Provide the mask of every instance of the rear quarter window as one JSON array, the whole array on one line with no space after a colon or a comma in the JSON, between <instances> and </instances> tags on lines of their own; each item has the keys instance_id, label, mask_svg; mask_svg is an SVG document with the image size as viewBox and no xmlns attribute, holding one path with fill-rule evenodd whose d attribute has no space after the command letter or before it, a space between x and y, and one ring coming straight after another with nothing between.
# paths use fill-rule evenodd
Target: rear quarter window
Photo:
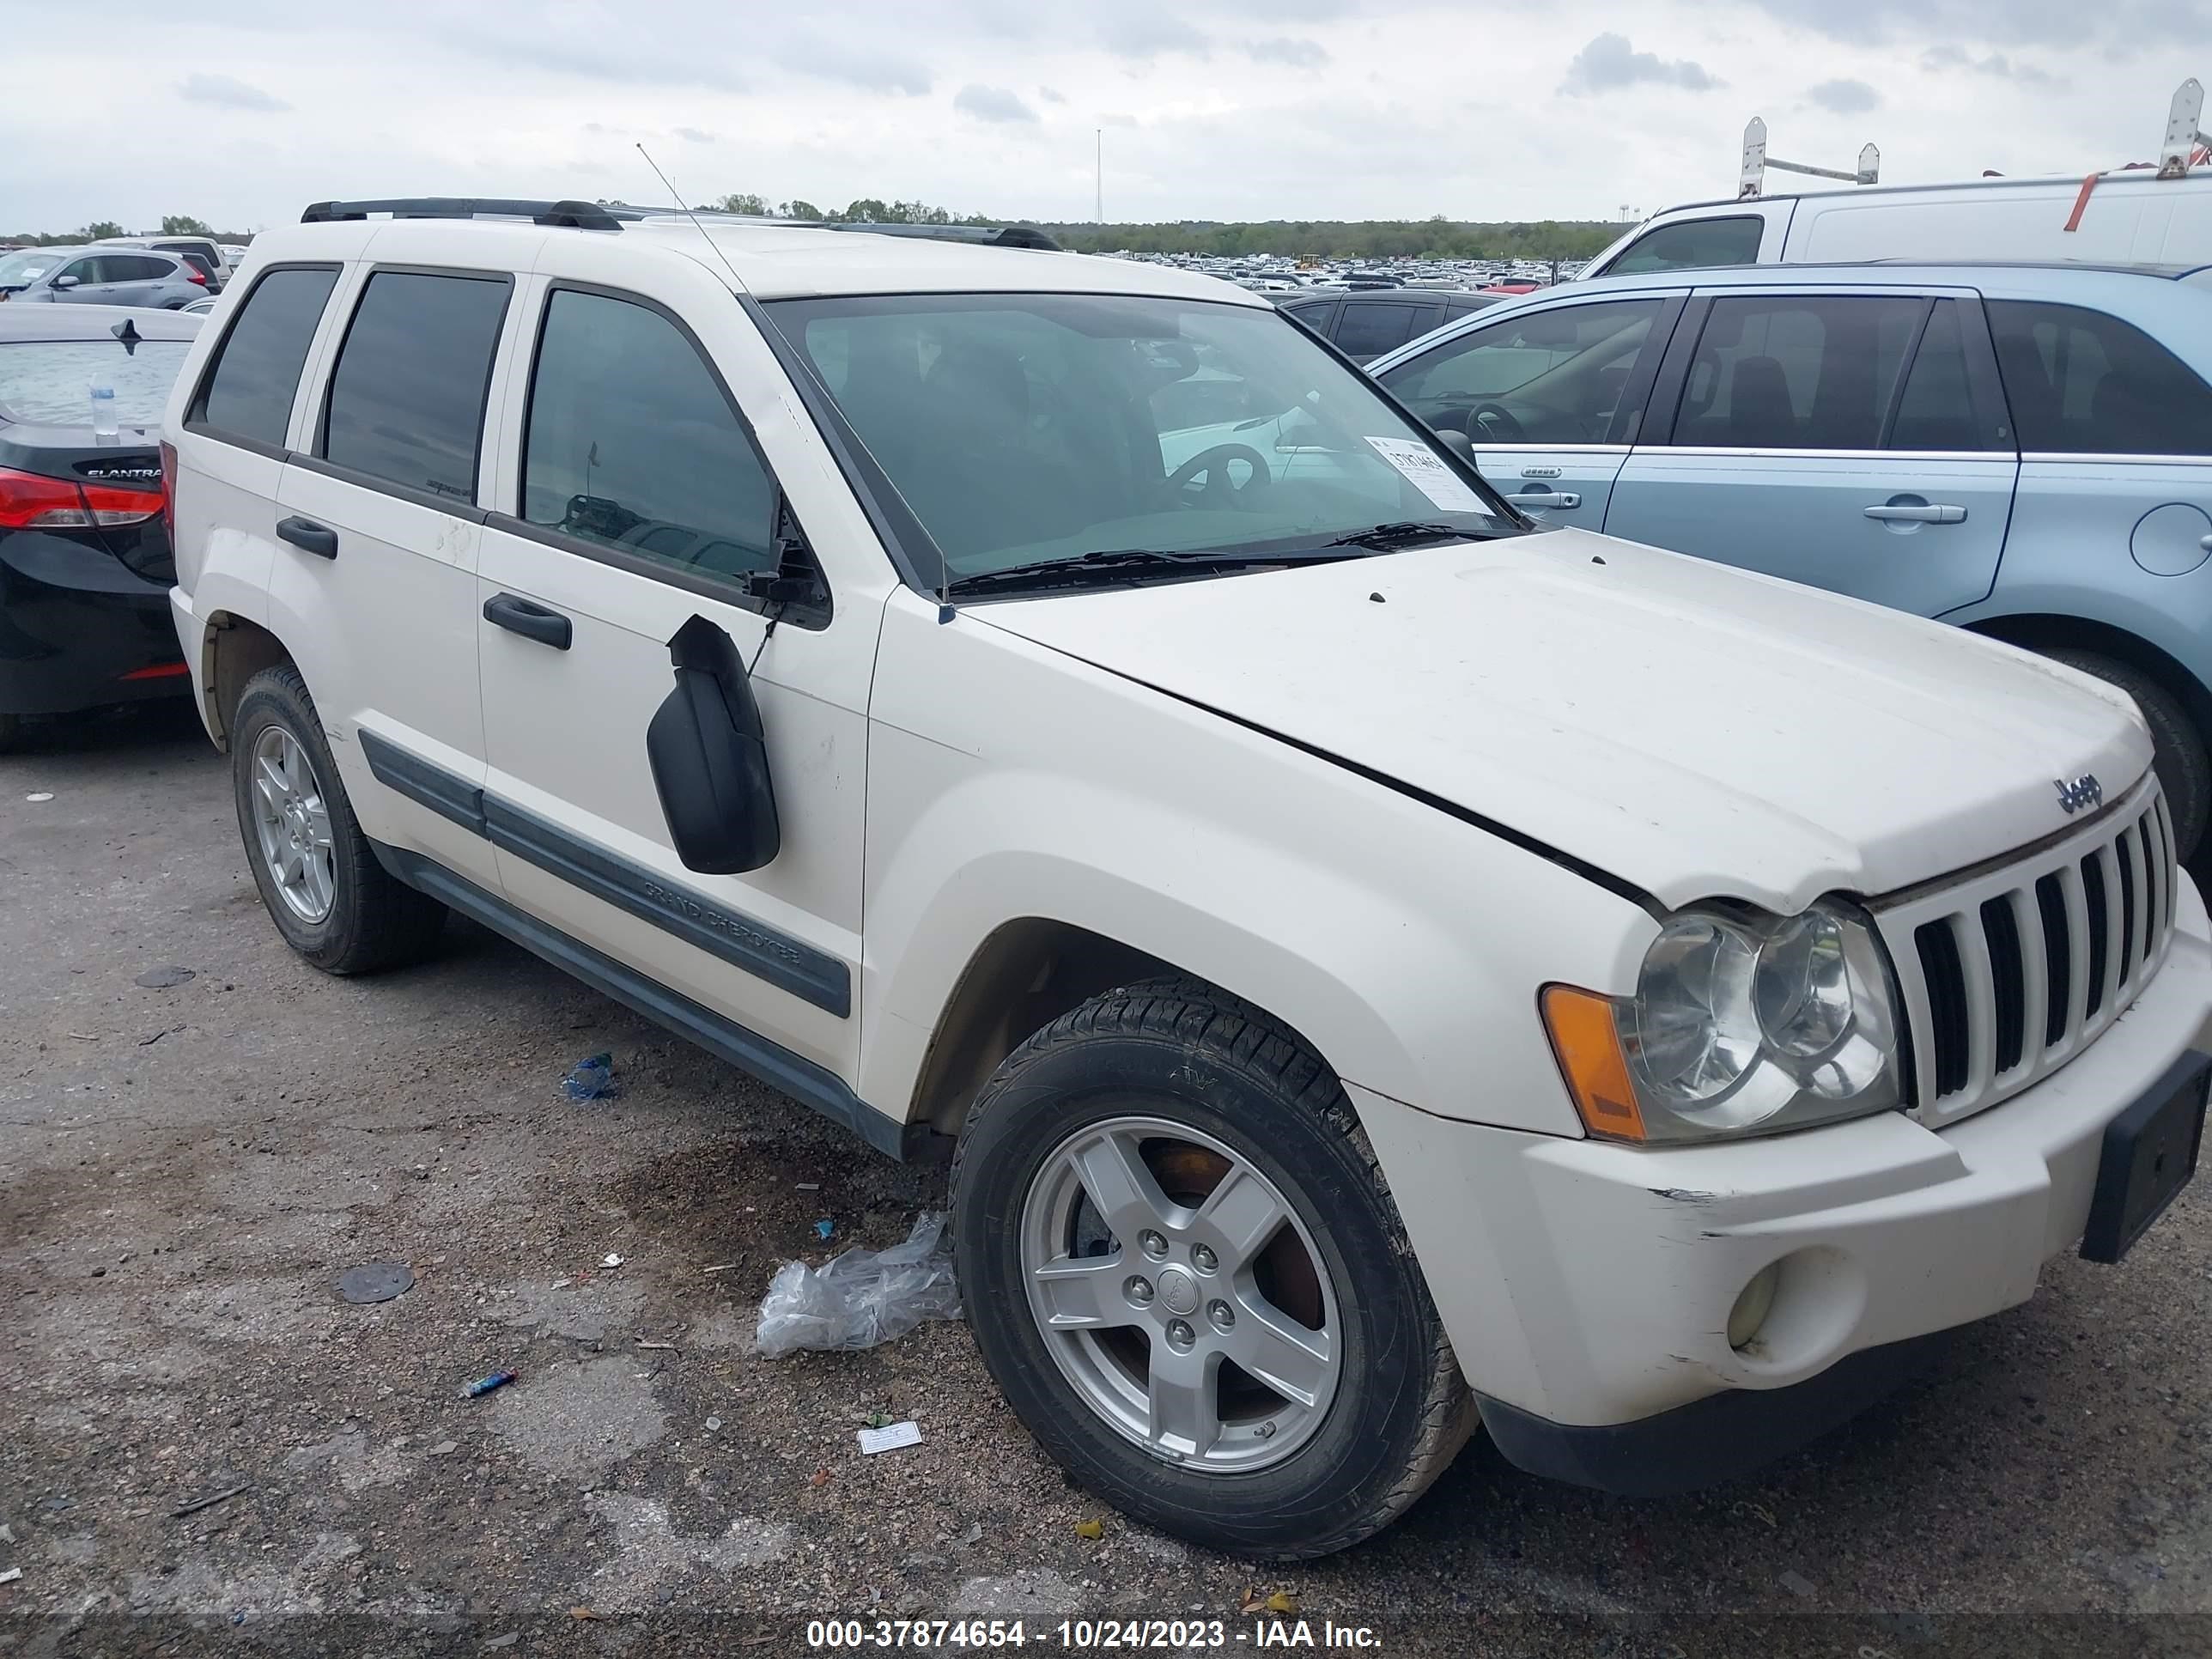
<instances>
[{"instance_id":1,"label":"rear quarter window","mask_svg":"<svg viewBox=\"0 0 2212 1659\"><path fill-rule=\"evenodd\" d=\"M189 423L269 446L282 447L307 353L338 273L334 267L276 269L265 272L242 301L229 331L220 346L189 417Z\"/></svg>"},{"instance_id":2,"label":"rear quarter window","mask_svg":"<svg viewBox=\"0 0 2212 1659\"><path fill-rule=\"evenodd\" d=\"M1992 300L1986 306L2008 401L2023 452L2212 456L2212 387L2150 336L2119 318L2075 306Z\"/></svg>"}]
</instances>

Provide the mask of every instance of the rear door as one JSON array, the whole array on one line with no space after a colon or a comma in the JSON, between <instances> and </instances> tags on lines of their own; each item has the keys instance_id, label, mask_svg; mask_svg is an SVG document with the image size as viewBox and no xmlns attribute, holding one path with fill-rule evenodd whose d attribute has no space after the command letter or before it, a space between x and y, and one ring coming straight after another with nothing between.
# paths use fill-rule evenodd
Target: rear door
<instances>
[{"instance_id":1,"label":"rear door","mask_svg":"<svg viewBox=\"0 0 2212 1659\"><path fill-rule=\"evenodd\" d=\"M106 289L116 303L135 306L159 306L167 295L164 291L170 280L185 281L185 273L178 269L179 262L173 256L155 253L104 254L100 258Z\"/></svg>"},{"instance_id":2,"label":"rear door","mask_svg":"<svg viewBox=\"0 0 2212 1659\"><path fill-rule=\"evenodd\" d=\"M272 607L298 620L291 637L312 641L319 660L301 663L364 827L376 839L427 855L489 886L497 878L474 800L486 771L476 643L476 566L483 515L476 499L487 394L514 285L511 275L457 264L356 266L339 300L344 325L316 376L312 431L283 471L270 592ZM410 235L410 251L435 252L435 241Z\"/></svg>"},{"instance_id":3,"label":"rear door","mask_svg":"<svg viewBox=\"0 0 2212 1659\"><path fill-rule=\"evenodd\" d=\"M1484 477L1522 510L1540 520L1599 530L1605 526L1609 492L1639 428L1644 400L1682 299L1674 293L1516 307L1504 317L1447 335L1427 350L1385 368L1376 378L1433 428L1468 434Z\"/></svg>"},{"instance_id":4,"label":"rear door","mask_svg":"<svg viewBox=\"0 0 2212 1659\"><path fill-rule=\"evenodd\" d=\"M1654 408L1673 416L1638 443L1619 476L1605 526L1608 532L1933 616L1988 593L2003 549L2018 463L1999 397L1978 298L1970 293L1802 289L1711 290L1692 303L1661 374Z\"/></svg>"}]
</instances>

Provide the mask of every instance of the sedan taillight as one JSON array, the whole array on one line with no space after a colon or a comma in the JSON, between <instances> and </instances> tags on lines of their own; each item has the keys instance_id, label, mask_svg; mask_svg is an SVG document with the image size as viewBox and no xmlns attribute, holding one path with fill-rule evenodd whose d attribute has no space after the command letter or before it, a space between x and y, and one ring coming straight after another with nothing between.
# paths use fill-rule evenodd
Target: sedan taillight
<instances>
[{"instance_id":1,"label":"sedan taillight","mask_svg":"<svg viewBox=\"0 0 2212 1659\"><path fill-rule=\"evenodd\" d=\"M80 484L72 481L0 469L0 529L60 529L127 525L150 520L163 510L164 495L153 491L120 488L111 484Z\"/></svg>"}]
</instances>

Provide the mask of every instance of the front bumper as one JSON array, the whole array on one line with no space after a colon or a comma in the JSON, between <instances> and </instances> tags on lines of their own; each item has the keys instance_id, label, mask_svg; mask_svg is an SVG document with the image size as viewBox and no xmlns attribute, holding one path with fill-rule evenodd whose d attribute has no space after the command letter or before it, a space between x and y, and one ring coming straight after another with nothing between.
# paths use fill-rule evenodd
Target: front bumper
<instances>
[{"instance_id":1,"label":"front bumper","mask_svg":"<svg viewBox=\"0 0 2212 1659\"><path fill-rule=\"evenodd\" d=\"M1352 1089L1466 1375L1490 1407L1509 1456L1517 1428L1613 1430L1735 1391L1790 1390L1838 1370L1842 1376L1799 1396L1813 1433L1840 1419L1814 1401L1880 1392L1842 1385L1891 1369L1875 1352L1982 1318L2028 1299L2044 1262L2080 1238L2087 1218L2104 1127L2160 1080L2193 1043L2212 1006L2212 928L2193 882L2182 883L2169 956L2157 977L2116 1024L2063 1068L2004 1103L1936 1131L1899 1113L1784 1135L1718 1145L1652 1149L1482 1127L1438 1118L1358 1088ZM1725 1328L1735 1298L1755 1273L1783 1263L1774 1310L1745 1352L1730 1347Z\"/></svg>"},{"instance_id":2,"label":"front bumper","mask_svg":"<svg viewBox=\"0 0 2212 1659\"><path fill-rule=\"evenodd\" d=\"M167 585L144 580L112 556L56 536L20 531L0 538L0 714L62 714L146 698L183 695L190 690L169 614Z\"/></svg>"}]
</instances>

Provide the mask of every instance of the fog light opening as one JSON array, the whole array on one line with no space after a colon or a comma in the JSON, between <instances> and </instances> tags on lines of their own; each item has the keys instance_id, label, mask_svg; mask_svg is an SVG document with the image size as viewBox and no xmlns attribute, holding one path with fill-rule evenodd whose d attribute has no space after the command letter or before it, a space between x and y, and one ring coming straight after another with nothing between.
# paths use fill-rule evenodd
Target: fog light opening
<instances>
[{"instance_id":1,"label":"fog light opening","mask_svg":"<svg viewBox=\"0 0 2212 1659\"><path fill-rule=\"evenodd\" d=\"M1741 1353L1757 1339L1773 1308L1781 1274L1781 1263L1776 1262L1765 1267L1744 1285L1729 1313L1725 1331L1731 1349Z\"/></svg>"}]
</instances>

